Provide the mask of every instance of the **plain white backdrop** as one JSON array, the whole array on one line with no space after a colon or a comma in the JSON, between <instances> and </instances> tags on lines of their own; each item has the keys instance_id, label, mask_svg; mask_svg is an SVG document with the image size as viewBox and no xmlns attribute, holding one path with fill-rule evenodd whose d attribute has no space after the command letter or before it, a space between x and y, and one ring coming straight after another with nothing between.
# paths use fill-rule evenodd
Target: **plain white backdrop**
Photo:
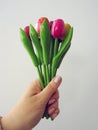
<instances>
[{"instance_id":1,"label":"plain white backdrop","mask_svg":"<svg viewBox=\"0 0 98 130\"><path fill-rule=\"evenodd\" d=\"M58 18L62 18L65 22L69 22L74 28L74 34L71 47L69 51L64 59L60 68L57 73L63 77L63 82L59 89L60 93L60 109L61 111L59 115L54 121L42 119L40 123L33 129L38 130L55 130L53 129L60 130L98 130L98 13L98 0L47 0L0 0L0 114L5 115L12 107L17 101L31 81L37 77L36 71L27 53L23 47L20 41L19 34L19 28L31 24L35 25L39 17L45 16L52 20Z\"/></svg>"}]
</instances>

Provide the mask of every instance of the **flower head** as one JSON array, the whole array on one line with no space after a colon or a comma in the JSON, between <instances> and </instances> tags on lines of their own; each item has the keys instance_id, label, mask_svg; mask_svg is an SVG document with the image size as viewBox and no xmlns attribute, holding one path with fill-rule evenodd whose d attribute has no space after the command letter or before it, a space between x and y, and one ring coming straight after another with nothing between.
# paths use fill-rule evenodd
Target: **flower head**
<instances>
[{"instance_id":1,"label":"flower head","mask_svg":"<svg viewBox=\"0 0 98 130\"><path fill-rule=\"evenodd\" d=\"M44 17L41 17L38 21L37 26L36 24L37 28L36 26L38 33L39 35L40 33L40 29L43 22L45 19L47 21L49 26L50 26L48 18Z\"/></svg>"},{"instance_id":2,"label":"flower head","mask_svg":"<svg viewBox=\"0 0 98 130\"><path fill-rule=\"evenodd\" d=\"M65 24L65 30L63 36L59 39L64 40L65 39L71 27L70 24L66 23Z\"/></svg>"},{"instance_id":3,"label":"flower head","mask_svg":"<svg viewBox=\"0 0 98 130\"><path fill-rule=\"evenodd\" d=\"M58 19L54 21L53 21L51 29L51 35L55 38L59 38L63 36L65 31L65 27L64 22L62 19Z\"/></svg>"}]
</instances>

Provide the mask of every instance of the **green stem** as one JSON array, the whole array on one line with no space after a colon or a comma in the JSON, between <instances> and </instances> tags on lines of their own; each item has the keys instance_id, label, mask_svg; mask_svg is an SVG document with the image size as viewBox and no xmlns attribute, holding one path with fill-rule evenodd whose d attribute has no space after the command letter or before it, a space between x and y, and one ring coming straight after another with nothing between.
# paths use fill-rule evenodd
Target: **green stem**
<instances>
[{"instance_id":1,"label":"green stem","mask_svg":"<svg viewBox=\"0 0 98 130\"><path fill-rule=\"evenodd\" d=\"M40 77L43 77L42 71L42 67L43 66L39 65L40 72L42 76Z\"/></svg>"},{"instance_id":2,"label":"green stem","mask_svg":"<svg viewBox=\"0 0 98 130\"><path fill-rule=\"evenodd\" d=\"M50 55L49 53L50 57L50 65L52 63L52 59L54 54L54 40L55 39L51 38L50 47Z\"/></svg>"},{"instance_id":3,"label":"green stem","mask_svg":"<svg viewBox=\"0 0 98 130\"><path fill-rule=\"evenodd\" d=\"M48 65L45 65L46 69L46 73L47 81L47 85L50 81L49 70Z\"/></svg>"},{"instance_id":4,"label":"green stem","mask_svg":"<svg viewBox=\"0 0 98 130\"><path fill-rule=\"evenodd\" d=\"M53 57L55 57L58 52L59 48L59 44L60 44L57 38L55 38L54 45L54 52ZM57 68L54 68L52 63L51 68L52 73L51 71L52 75L51 73L52 76L50 77L53 78L56 74Z\"/></svg>"},{"instance_id":5,"label":"green stem","mask_svg":"<svg viewBox=\"0 0 98 130\"><path fill-rule=\"evenodd\" d=\"M42 89L44 89L44 86L43 79L42 75L38 66L36 67L39 77L39 78L41 85Z\"/></svg>"},{"instance_id":6,"label":"green stem","mask_svg":"<svg viewBox=\"0 0 98 130\"><path fill-rule=\"evenodd\" d=\"M50 81L52 78L52 61L54 53L54 40L56 39L52 38L51 37L50 50L50 59L49 70L50 74L49 72L50 77Z\"/></svg>"},{"instance_id":7,"label":"green stem","mask_svg":"<svg viewBox=\"0 0 98 130\"><path fill-rule=\"evenodd\" d=\"M43 63L43 70L44 76L43 74L44 78L44 86L48 85L47 84L46 71L45 65Z\"/></svg>"},{"instance_id":8,"label":"green stem","mask_svg":"<svg viewBox=\"0 0 98 130\"><path fill-rule=\"evenodd\" d=\"M59 46L59 43L57 38L55 38L54 47L54 56L57 54Z\"/></svg>"},{"instance_id":9,"label":"green stem","mask_svg":"<svg viewBox=\"0 0 98 130\"><path fill-rule=\"evenodd\" d=\"M52 67L52 78L56 75L57 69Z\"/></svg>"},{"instance_id":10,"label":"green stem","mask_svg":"<svg viewBox=\"0 0 98 130\"><path fill-rule=\"evenodd\" d=\"M52 74L51 66L51 62L49 65L49 70L50 82L51 80L52 75L51 72Z\"/></svg>"}]
</instances>

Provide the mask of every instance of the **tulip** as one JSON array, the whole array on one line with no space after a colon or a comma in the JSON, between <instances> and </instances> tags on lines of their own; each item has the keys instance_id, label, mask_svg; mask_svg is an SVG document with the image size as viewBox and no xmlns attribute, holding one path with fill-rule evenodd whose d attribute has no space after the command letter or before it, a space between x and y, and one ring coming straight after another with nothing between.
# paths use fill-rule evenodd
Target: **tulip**
<instances>
[{"instance_id":1,"label":"tulip","mask_svg":"<svg viewBox=\"0 0 98 130\"><path fill-rule=\"evenodd\" d=\"M53 22L51 29L51 35L55 38L59 38L63 36L65 31L65 27L64 22L62 19L58 19L54 21Z\"/></svg>"},{"instance_id":2,"label":"tulip","mask_svg":"<svg viewBox=\"0 0 98 130\"><path fill-rule=\"evenodd\" d=\"M66 32L66 36L71 28L71 25L67 23L65 24Z\"/></svg>"},{"instance_id":3,"label":"tulip","mask_svg":"<svg viewBox=\"0 0 98 130\"><path fill-rule=\"evenodd\" d=\"M59 39L64 40L68 33L71 27L70 24L66 23L65 26L65 30L63 36Z\"/></svg>"},{"instance_id":4,"label":"tulip","mask_svg":"<svg viewBox=\"0 0 98 130\"><path fill-rule=\"evenodd\" d=\"M30 37L29 26L26 26L24 29L24 30L28 36L29 37Z\"/></svg>"},{"instance_id":5,"label":"tulip","mask_svg":"<svg viewBox=\"0 0 98 130\"><path fill-rule=\"evenodd\" d=\"M37 28L36 26L38 33L39 35L40 33L40 29L43 22L45 19L47 21L49 26L50 26L48 18L44 17L41 17L38 21L37 25L36 23Z\"/></svg>"}]
</instances>

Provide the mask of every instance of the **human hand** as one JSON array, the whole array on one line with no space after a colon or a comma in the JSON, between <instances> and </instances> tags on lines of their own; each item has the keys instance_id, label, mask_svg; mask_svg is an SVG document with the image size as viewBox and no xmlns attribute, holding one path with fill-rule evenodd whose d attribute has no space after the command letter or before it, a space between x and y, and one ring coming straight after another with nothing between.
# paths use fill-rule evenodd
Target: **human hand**
<instances>
[{"instance_id":1,"label":"human hand","mask_svg":"<svg viewBox=\"0 0 98 130\"><path fill-rule=\"evenodd\" d=\"M59 113L59 109L58 104L59 95L58 88L62 80L62 78L58 76L56 76L46 87L42 92L42 90L38 79L37 79L29 86L27 90L17 103L13 109L6 115L2 118L1 122L3 130L29 130L33 128L40 120L42 118L45 111L46 107L47 106L47 110L53 120ZM48 104L48 107L47 105Z\"/></svg>"}]
</instances>

